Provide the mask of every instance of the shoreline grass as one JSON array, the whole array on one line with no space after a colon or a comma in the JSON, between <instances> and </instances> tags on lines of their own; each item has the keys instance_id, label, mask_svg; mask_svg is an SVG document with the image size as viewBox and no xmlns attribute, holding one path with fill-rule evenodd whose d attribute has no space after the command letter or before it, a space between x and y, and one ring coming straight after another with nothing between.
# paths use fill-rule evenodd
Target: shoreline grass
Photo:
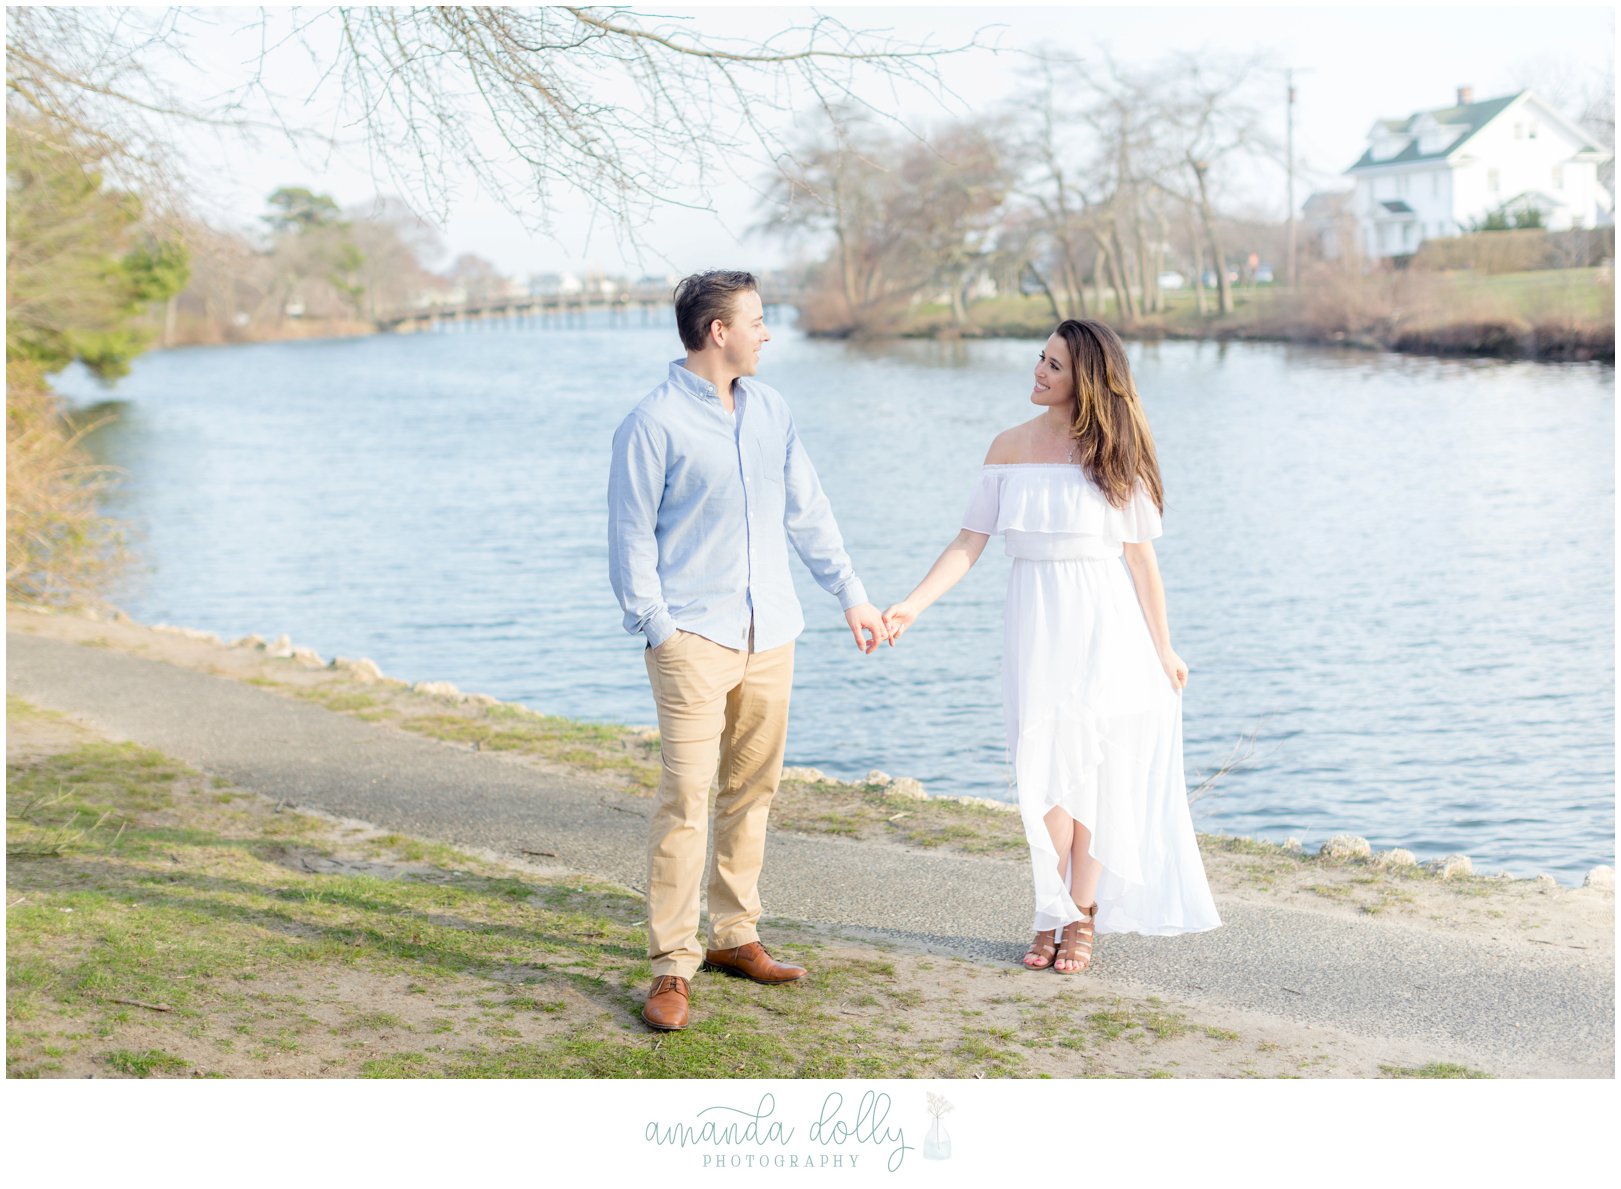
<instances>
[{"instance_id":1,"label":"shoreline grass","mask_svg":"<svg viewBox=\"0 0 1621 1189\"><path fill-rule=\"evenodd\" d=\"M1285 342L1420 354L1614 362L1613 284L1601 267L1485 275L1417 270L1355 278L1329 272L1293 292L1282 286L1247 286L1234 289L1235 310L1229 315L1199 314L1192 289L1165 292L1166 309L1123 324L1111 299L1088 315L1111 323L1128 340L1186 339ZM1006 295L980 300L969 309L969 327L954 327L946 304L917 304L903 316L890 335L898 338L1045 337L1055 322L1049 303L1041 296ZM1216 295L1206 297L1213 310Z\"/></svg>"}]
</instances>

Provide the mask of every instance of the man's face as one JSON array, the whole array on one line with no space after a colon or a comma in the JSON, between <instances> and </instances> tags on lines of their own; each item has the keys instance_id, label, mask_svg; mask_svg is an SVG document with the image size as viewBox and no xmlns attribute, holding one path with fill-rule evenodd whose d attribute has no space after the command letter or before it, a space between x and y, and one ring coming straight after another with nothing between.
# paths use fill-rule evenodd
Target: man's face
<instances>
[{"instance_id":1,"label":"man's face","mask_svg":"<svg viewBox=\"0 0 1621 1189\"><path fill-rule=\"evenodd\" d=\"M753 376L757 371L761 347L771 339L764 325L763 306L758 291L748 290L739 293L734 297L732 318L719 329L723 357L729 369L739 376Z\"/></svg>"}]
</instances>

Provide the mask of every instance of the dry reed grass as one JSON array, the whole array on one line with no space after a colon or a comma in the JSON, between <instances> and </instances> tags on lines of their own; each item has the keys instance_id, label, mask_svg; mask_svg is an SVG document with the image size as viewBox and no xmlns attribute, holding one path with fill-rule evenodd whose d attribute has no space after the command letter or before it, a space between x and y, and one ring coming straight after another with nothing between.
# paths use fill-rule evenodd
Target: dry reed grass
<instances>
[{"instance_id":1,"label":"dry reed grass","mask_svg":"<svg viewBox=\"0 0 1621 1189\"><path fill-rule=\"evenodd\" d=\"M99 497L118 480L118 469L93 462L82 440L109 418L77 425L65 415L61 399L50 390L39 367L28 362L8 360L6 487L7 511L6 580L8 601L67 606L98 603L113 580L126 571L132 560L124 527L100 513Z\"/></svg>"}]
</instances>

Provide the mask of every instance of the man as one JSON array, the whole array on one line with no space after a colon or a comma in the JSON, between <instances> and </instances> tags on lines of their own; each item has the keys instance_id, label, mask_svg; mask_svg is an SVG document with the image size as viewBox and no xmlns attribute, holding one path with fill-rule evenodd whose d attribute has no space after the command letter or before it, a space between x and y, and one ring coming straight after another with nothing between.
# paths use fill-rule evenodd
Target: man
<instances>
[{"instance_id":1,"label":"man","mask_svg":"<svg viewBox=\"0 0 1621 1189\"><path fill-rule=\"evenodd\" d=\"M686 358L671 362L667 379L636 406L615 432L609 491L610 576L628 631L646 636L645 660L658 712L663 769L652 821L648 879L649 953L655 978L642 1014L652 1028L669 1031L687 1027L691 980L701 964L770 984L803 978L805 969L775 961L759 942L759 881L768 812L782 767L796 637L805 625L789 573L784 531L821 586L838 598L858 647L868 654L887 638L881 615L854 574L825 495L780 393L753 378L767 334L756 279L747 272L713 271L687 277L675 290L675 312ZM708 793L718 765L720 780L715 812L715 857L708 887L710 949L698 947L699 893L708 836Z\"/></svg>"}]
</instances>

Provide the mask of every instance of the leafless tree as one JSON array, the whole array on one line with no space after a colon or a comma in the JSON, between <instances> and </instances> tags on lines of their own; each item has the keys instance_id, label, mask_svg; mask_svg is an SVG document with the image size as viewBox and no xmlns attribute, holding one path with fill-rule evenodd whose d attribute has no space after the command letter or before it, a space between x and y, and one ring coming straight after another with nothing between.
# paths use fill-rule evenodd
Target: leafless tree
<instances>
[{"instance_id":1,"label":"leafless tree","mask_svg":"<svg viewBox=\"0 0 1621 1189\"><path fill-rule=\"evenodd\" d=\"M1026 269L1045 294L1055 319L1086 316L1085 282L1088 252L1083 224L1090 204L1085 191L1075 180L1083 159L1069 132L1076 126L1072 105L1060 102L1060 75L1073 70L1076 64L1041 56L1037 63L1039 86L1019 107L1012 134L1015 151L1023 166L1015 189L1029 207ZM1050 248L1051 268L1044 267L1042 258Z\"/></svg>"},{"instance_id":2,"label":"leafless tree","mask_svg":"<svg viewBox=\"0 0 1621 1189\"><path fill-rule=\"evenodd\" d=\"M370 203L359 204L346 210L349 238L362 256L357 275L364 292L363 307L367 317L375 321L380 316L408 308L431 281L429 270L446 252L437 230L417 216L398 198L381 196Z\"/></svg>"},{"instance_id":3,"label":"leafless tree","mask_svg":"<svg viewBox=\"0 0 1621 1189\"><path fill-rule=\"evenodd\" d=\"M220 10L33 7L9 10L8 99L124 149L124 169L161 173L176 123L216 127L229 135L278 133L309 142L312 115L353 133L323 138L330 149L367 153L375 175L442 221L460 187L473 183L543 229L560 193L582 195L605 226L628 238L663 204L710 208L713 179L758 176L759 166L788 156L793 113L842 105L892 118L898 94L914 87L943 93L937 63L958 49L902 43L882 32L855 30L826 15L756 44L713 34L714 18L660 16L620 7L387 7L268 10L222 18ZM210 76L191 56L193 40L211 20L239 20L256 43L245 65L205 103L186 99L176 75ZM315 83L296 97L275 92L272 81L315 70Z\"/></svg>"},{"instance_id":4,"label":"leafless tree","mask_svg":"<svg viewBox=\"0 0 1621 1189\"><path fill-rule=\"evenodd\" d=\"M841 305L836 319L818 310L809 321L820 329L875 333L912 299L940 292L950 309L954 326L966 326L974 287L993 267L1010 177L995 127L984 124L947 126L926 142L842 112L806 138L775 182L760 230L801 239L824 239L831 244L822 288L835 288Z\"/></svg>"},{"instance_id":5,"label":"leafless tree","mask_svg":"<svg viewBox=\"0 0 1621 1189\"><path fill-rule=\"evenodd\" d=\"M1233 311L1233 301L1215 203L1223 169L1248 158L1277 156L1276 140L1268 129L1263 107L1250 94L1262 64L1258 57L1224 61L1208 55L1180 55L1172 61L1177 81L1167 106L1179 134L1181 155L1191 182L1200 224L1217 277L1218 312L1225 316Z\"/></svg>"}]
</instances>

